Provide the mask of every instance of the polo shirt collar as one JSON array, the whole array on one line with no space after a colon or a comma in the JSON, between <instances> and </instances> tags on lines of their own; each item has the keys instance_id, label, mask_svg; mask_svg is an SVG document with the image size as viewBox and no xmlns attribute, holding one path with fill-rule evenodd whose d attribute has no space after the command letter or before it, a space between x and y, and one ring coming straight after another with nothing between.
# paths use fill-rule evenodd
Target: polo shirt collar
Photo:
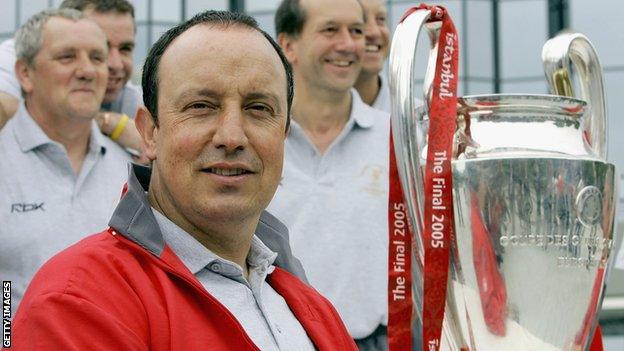
<instances>
[{"instance_id":1,"label":"polo shirt collar","mask_svg":"<svg viewBox=\"0 0 624 351\"><path fill-rule=\"evenodd\" d=\"M25 102L21 100L18 110L15 115L15 125L14 132L18 143L23 153L24 152L29 152L43 145L56 143L48 137L42 129L32 117L29 113L25 106ZM89 153L98 151L104 153L105 153L106 149L103 138L106 138L101 133L95 121L91 121L91 134L89 140Z\"/></svg>"},{"instance_id":2,"label":"polo shirt collar","mask_svg":"<svg viewBox=\"0 0 624 351\"><path fill-rule=\"evenodd\" d=\"M354 120L355 124L362 128L371 128L375 123L375 116L368 111L372 108L364 103L361 98L359 94L356 89L351 89L352 102L350 118Z\"/></svg>"},{"instance_id":3,"label":"polo shirt collar","mask_svg":"<svg viewBox=\"0 0 624 351\"><path fill-rule=\"evenodd\" d=\"M101 152L103 155L106 151L105 141L107 137L102 134L100 129L95 121L96 120L92 120L91 125L91 132L89 140L89 153L96 152Z\"/></svg>"},{"instance_id":4,"label":"polo shirt collar","mask_svg":"<svg viewBox=\"0 0 624 351\"><path fill-rule=\"evenodd\" d=\"M370 128L376 123L376 119L373 113L369 113L372 108L368 104L364 103L359 94L354 88L351 88L351 91L350 91L352 99L351 104L351 109L349 117L345 126L346 129L350 129L354 125L363 128ZM295 120L291 120L291 124L300 129L302 128Z\"/></svg>"},{"instance_id":5,"label":"polo shirt collar","mask_svg":"<svg viewBox=\"0 0 624 351\"><path fill-rule=\"evenodd\" d=\"M152 207L152 211L163 235L165 241L190 271L195 275L199 273L204 268L215 262L225 263L231 265L235 264L220 257L204 246L188 233ZM247 256L247 263L252 267L267 267L273 264L277 255L264 245L261 240L254 235L252 241L250 251Z\"/></svg>"},{"instance_id":6,"label":"polo shirt collar","mask_svg":"<svg viewBox=\"0 0 624 351\"><path fill-rule=\"evenodd\" d=\"M157 256L161 256L167 242L163 233L166 229L160 227L160 221L156 217L156 213L152 209L147 196L151 174L151 168L135 164L132 164L129 169L129 176L127 188L109 222L109 226L115 229L125 236ZM259 235L273 241L273 245L286 245L281 249L285 252L290 252L287 239L275 242L275 237L288 238L287 229L281 222L264 210L252 241L250 253L247 258L249 265L254 266L266 263L270 265L276 261L277 254L268 248L258 237ZM195 274L210 262L203 260L187 262L180 257L183 263ZM174 226L204 249L207 249L179 227L167 219ZM196 255L200 258L204 255ZM178 252L173 251L179 256Z\"/></svg>"},{"instance_id":7,"label":"polo shirt collar","mask_svg":"<svg viewBox=\"0 0 624 351\"><path fill-rule=\"evenodd\" d=\"M14 132L18 143L22 151L23 152L27 152L46 144L53 143L53 142L44 132L27 111L24 101L21 101L18 109L14 117L15 121L15 125Z\"/></svg>"},{"instance_id":8,"label":"polo shirt collar","mask_svg":"<svg viewBox=\"0 0 624 351\"><path fill-rule=\"evenodd\" d=\"M158 211L152 208L152 212L156 220L163 235L163 239L171 248L189 270L195 275L205 267L218 258L218 257L189 234Z\"/></svg>"}]
</instances>

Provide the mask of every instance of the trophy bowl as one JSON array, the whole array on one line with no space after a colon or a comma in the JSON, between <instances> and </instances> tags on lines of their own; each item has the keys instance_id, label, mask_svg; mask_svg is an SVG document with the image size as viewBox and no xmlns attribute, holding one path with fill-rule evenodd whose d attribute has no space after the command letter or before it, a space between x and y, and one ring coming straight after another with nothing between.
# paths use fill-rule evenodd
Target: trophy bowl
<instances>
[{"instance_id":1,"label":"trophy bowl","mask_svg":"<svg viewBox=\"0 0 624 351\"><path fill-rule=\"evenodd\" d=\"M453 186L454 239L451 247L445 316L443 326L442 350L585 350L591 341L601 303L607 274L610 266L617 198L617 174L614 166L606 161L606 118L600 66L592 46L584 35L566 34L553 39L545 45L543 56L548 81L556 95L502 94L467 96L458 99L451 165ZM435 50L440 27L429 21L429 11L416 11L404 19L395 32L390 59L390 84L393 104L392 129L398 171L415 239L412 276L415 284L416 325L422 324L422 283L424 256L422 235L424 166L426 162L429 118L427 102L430 91L432 57L425 82L425 106L415 106L413 69L417 38L422 30L428 33ZM577 67L583 99L574 98L569 65L571 61Z\"/></svg>"}]
</instances>

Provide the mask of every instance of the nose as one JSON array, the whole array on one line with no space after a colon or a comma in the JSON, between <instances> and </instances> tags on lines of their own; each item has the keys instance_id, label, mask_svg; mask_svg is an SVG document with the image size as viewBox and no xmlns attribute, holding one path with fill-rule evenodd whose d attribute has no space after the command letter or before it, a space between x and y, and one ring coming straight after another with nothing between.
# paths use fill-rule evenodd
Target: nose
<instances>
[{"instance_id":1,"label":"nose","mask_svg":"<svg viewBox=\"0 0 624 351\"><path fill-rule=\"evenodd\" d=\"M340 51L351 53L355 51L359 38L354 35L349 28L343 28L340 32L338 36L338 40L336 48Z\"/></svg>"},{"instance_id":2,"label":"nose","mask_svg":"<svg viewBox=\"0 0 624 351\"><path fill-rule=\"evenodd\" d=\"M96 77L97 70L94 63L91 59L88 54L83 54L85 55L81 55L79 60L78 65L76 72L78 78L82 80L92 80Z\"/></svg>"},{"instance_id":3,"label":"nose","mask_svg":"<svg viewBox=\"0 0 624 351\"><path fill-rule=\"evenodd\" d=\"M118 49L116 48L111 48L113 47L109 48L108 61L107 60L109 71L112 73L116 73L122 70L123 70L123 64L121 55Z\"/></svg>"},{"instance_id":4,"label":"nose","mask_svg":"<svg viewBox=\"0 0 624 351\"><path fill-rule=\"evenodd\" d=\"M218 149L222 149L227 154L232 154L245 149L248 143L248 139L245 131L243 111L238 110L236 111L225 111L221 114L216 122L217 124L212 140L213 145Z\"/></svg>"},{"instance_id":5,"label":"nose","mask_svg":"<svg viewBox=\"0 0 624 351\"><path fill-rule=\"evenodd\" d=\"M376 24L374 19L369 18L367 21L365 29L365 37L367 41L370 41L380 36L381 34L380 27Z\"/></svg>"}]
</instances>

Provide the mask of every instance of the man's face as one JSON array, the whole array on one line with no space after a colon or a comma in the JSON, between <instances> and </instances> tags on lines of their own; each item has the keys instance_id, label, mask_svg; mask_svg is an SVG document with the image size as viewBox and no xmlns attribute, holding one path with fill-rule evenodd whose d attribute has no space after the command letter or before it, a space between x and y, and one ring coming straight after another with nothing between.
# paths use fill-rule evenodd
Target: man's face
<instances>
[{"instance_id":1,"label":"man's face","mask_svg":"<svg viewBox=\"0 0 624 351\"><path fill-rule=\"evenodd\" d=\"M92 118L99 111L106 87L107 77L106 59L107 55L106 38L103 32L93 21L86 19L75 21L58 17L52 17L45 23L42 33L42 45L35 58L33 66L21 65L25 68L20 70L20 82L26 94L26 101L29 109L58 116L74 118Z\"/></svg>"},{"instance_id":2,"label":"man's face","mask_svg":"<svg viewBox=\"0 0 624 351\"><path fill-rule=\"evenodd\" d=\"M148 157L154 160L151 188L154 196L169 217L183 228L206 228L218 220L229 222L260 215L273 196L281 176L287 112L286 75L279 57L271 45L259 32L237 25L226 28L203 24L194 26L173 41L164 53L159 66L158 127L153 127L151 136L140 126ZM142 120L147 113L142 109L138 114Z\"/></svg>"},{"instance_id":3,"label":"man's face","mask_svg":"<svg viewBox=\"0 0 624 351\"><path fill-rule=\"evenodd\" d=\"M84 12L86 16L96 22L102 29L106 35L109 49L108 58L108 63L109 77L104 102L109 103L116 100L123 87L131 77L133 68L133 52L135 45L134 38L135 36L133 19L130 13L122 14L115 12L105 12L107 13L96 12L92 9L87 8Z\"/></svg>"},{"instance_id":4,"label":"man's face","mask_svg":"<svg viewBox=\"0 0 624 351\"><path fill-rule=\"evenodd\" d=\"M366 21L365 34L366 44L365 51L362 62L362 70L368 73L377 74L383 69L384 62L389 53L389 30L387 22L387 11L383 0L360 0L366 15Z\"/></svg>"},{"instance_id":5,"label":"man's face","mask_svg":"<svg viewBox=\"0 0 624 351\"><path fill-rule=\"evenodd\" d=\"M302 30L298 37L290 39L290 45L286 45L286 52L297 76L310 84L322 89L343 92L351 88L354 84L361 68L361 61L364 50L364 28L362 8L356 0L305 0L300 3L305 10L307 18Z\"/></svg>"}]
</instances>

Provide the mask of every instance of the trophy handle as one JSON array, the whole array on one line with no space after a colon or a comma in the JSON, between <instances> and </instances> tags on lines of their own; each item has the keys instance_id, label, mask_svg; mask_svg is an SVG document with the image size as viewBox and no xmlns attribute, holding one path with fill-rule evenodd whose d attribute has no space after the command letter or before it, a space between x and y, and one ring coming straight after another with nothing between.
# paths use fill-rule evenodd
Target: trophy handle
<instances>
[{"instance_id":1,"label":"trophy handle","mask_svg":"<svg viewBox=\"0 0 624 351\"><path fill-rule=\"evenodd\" d=\"M416 247L414 259L420 262L413 262L413 281L418 283L414 285L414 294L417 324L422 323L422 314L423 297L422 284L422 265L424 261L424 247L421 234L423 230L422 211L424 200L424 176L421 166L420 156L426 144L426 136L423 132L422 125L428 114L436 61L439 35L441 27L441 22L427 23L432 13L428 10L418 10L411 13L401 21L395 30L392 40L389 58L389 84L391 96L391 109L392 132L398 171L407 207ZM428 34L431 48L423 87L425 106L418 106L415 97L415 57L417 43L423 29ZM443 337L449 350L460 350L460 345L465 345L458 331L458 322L453 318L453 314L447 311L445 317Z\"/></svg>"},{"instance_id":2,"label":"trophy handle","mask_svg":"<svg viewBox=\"0 0 624 351\"><path fill-rule=\"evenodd\" d=\"M417 113L417 108L414 97L415 85L415 56L417 41L423 29L429 31L427 21L432 13L428 10L419 10L411 13L398 25L393 36L389 61L389 84L391 95L391 110L392 129L398 170L413 230L417 247L417 255L422 254L423 246L421 236L423 223L421 210L424 199L424 185L419 156L421 152L419 145L424 145L421 140L417 140L416 125L424 119L424 113ZM422 265L424 257L417 257ZM431 56L436 55L433 49ZM422 297L416 294L417 300Z\"/></svg>"},{"instance_id":3,"label":"trophy handle","mask_svg":"<svg viewBox=\"0 0 624 351\"><path fill-rule=\"evenodd\" d=\"M606 104L601 66L594 47L586 37L579 33L565 33L548 40L543 47L542 58L545 74L552 92L557 95L575 97L570 66L570 62L573 63L579 78L582 99L588 103L589 110L586 114L588 122L588 142L596 155L603 160L607 160L607 135Z\"/></svg>"}]
</instances>

